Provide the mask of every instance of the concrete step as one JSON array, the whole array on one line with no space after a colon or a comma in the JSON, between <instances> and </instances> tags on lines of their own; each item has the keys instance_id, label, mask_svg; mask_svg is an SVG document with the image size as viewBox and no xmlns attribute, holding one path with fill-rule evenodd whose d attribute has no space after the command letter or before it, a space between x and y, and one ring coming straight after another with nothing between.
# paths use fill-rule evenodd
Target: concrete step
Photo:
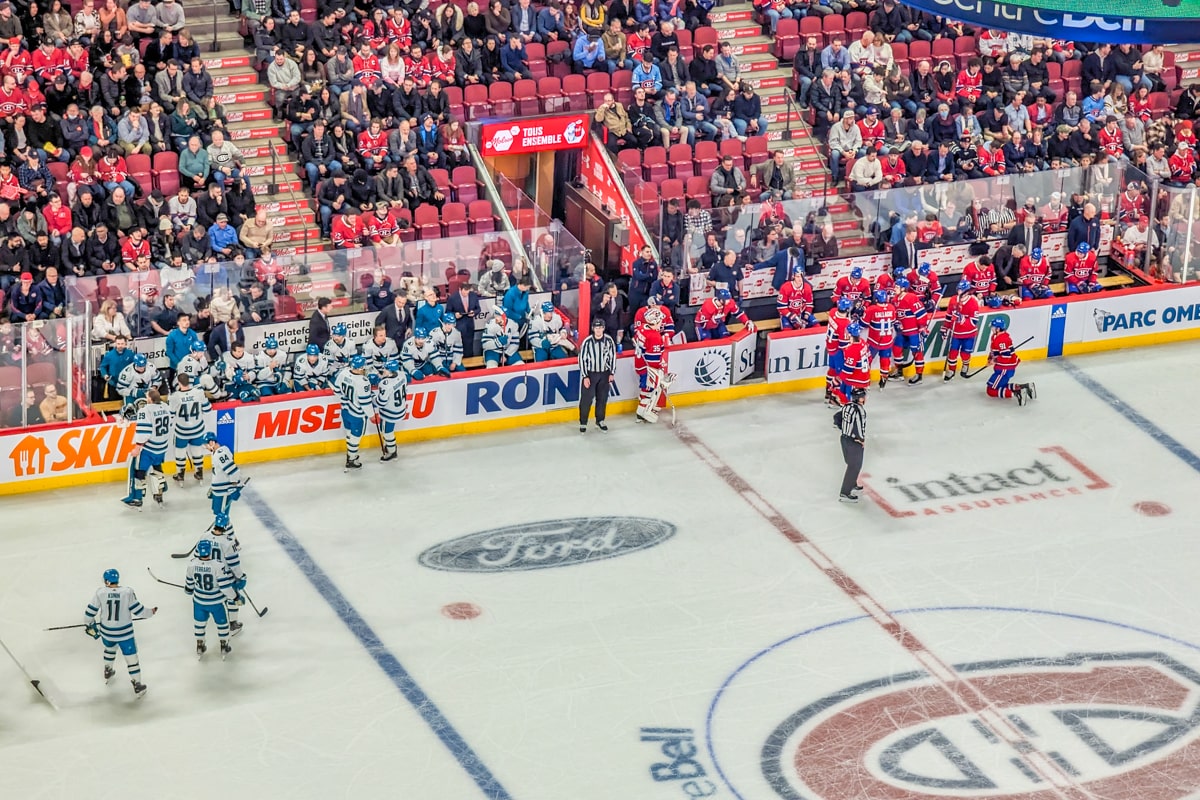
<instances>
[{"instance_id":1,"label":"concrete step","mask_svg":"<svg viewBox=\"0 0 1200 800\"><path fill-rule=\"evenodd\" d=\"M248 108L244 110L227 110L226 115L227 119L231 126L235 123L240 123L262 121L271 121L272 117L272 110L268 107L261 108Z\"/></svg>"},{"instance_id":2,"label":"concrete step","mask_svg":"<svg viewBox=\"0 0 1200 800\"><path fill-rule=\"evenodd\" d=\"M798 144L793 137L792 141L773 143L768 148L773 151L782 151L785 158L797 160L820 156L820 152L816 145L810 144Z\"/></svg>"},{"instance_id":3,"label":"concrete step","mask_svg":"<svg viewBox=\"0 0 1200 800\"><path fill-rule=\"evenodd\" d=\"M732 54L741 58L754 55L767 54L771 52L773 43L761 37L757 37L762 41L756 41L744 42L739 40L732 43L731 46Z\"/></svg>"},{"instance_id":4,"label":"concrete step","mask_svg":"<svg viewBox=\"0 0 1200 800\"><path fill-rule=\"evenodd\" d=\"M780 69L776 69L771 71L758 71L747 76L746 80L760 92L765 89L784 87L788 85L791 79L791 73Z\"/></svg>"},{"instance_id":5,"label":"concrete step","mask_svg":"<svg viewBox=\"0 0 1200 800\"><path fill-rule=\"evenodd\" d=\"M315 212L311 210L283 215L270 215L271 223L280 228L290 228L312 226L315 221ZM259 203L258 207L263 208L264 204Z\"/></svg>"},{"instance_id":6,"label":"concrete step","mask_svg":"<svg viewBox=\"0 0 1200 800\"><path fill-rule=\"evenodd\" d=\"M780 64L773 54L767 53L742 58L740 61L743 72L752 74L761 72L776 71L780 70Z\"/></svg>"},{"instance_id":7,"label":"concrete step","mask_svg":"<svg viewBox=\"0 0 1200 800\"><path fill-rule=\"evenodd\" d=\"M319 240L303 244L284 244L273 248L273 252L277 255L289 255L312 254L324 252L330 249L327 245L321 244ZM307 313L316 309L316 300L306 301L299 301L299 307ZM338 306L338 300L335 299L333 305ZM339 298L345 300L349 298Z\"/></svg>"},{"instance_id":8,"label":"concrete step","mask_svg":"<svg viewBox=\"0 0 1200 800\"><path fill-rule=\"evenodd\" d=\"M273 193L269 192L270 186L269 182L259 181L251 184L252 192L257 198L266 195L281 201L291 199L285 195L292 192L299 194L303 191L303 186L305 182L298 179L290 180L281 181L276 184L276 191Z\"/></svg>"},{"instance_id":9,"label":"concrete step","mask_svg":"<svg viewBox=\"0 0 1200 800\"><path fill-rule=\"evenodd\" d=\"M714 26L719 23L745 22L753 19L753 12L751 7L740 7L727 9L719 8L712 10L709 14L709 20Z\"/></svg>"},{"instance_id":10,"label":"concrete step","mask_svg":"<svg viewBox=\"0 0 1200 800\"><path fill-rule=\"evenodd\" d=\"M264 87L231 92L216 93L217 102L225 106L230 111L235 106L240 110L244 106L257 107L268 107L266 103L269 89Z\"/></svg>"}]
</instances>

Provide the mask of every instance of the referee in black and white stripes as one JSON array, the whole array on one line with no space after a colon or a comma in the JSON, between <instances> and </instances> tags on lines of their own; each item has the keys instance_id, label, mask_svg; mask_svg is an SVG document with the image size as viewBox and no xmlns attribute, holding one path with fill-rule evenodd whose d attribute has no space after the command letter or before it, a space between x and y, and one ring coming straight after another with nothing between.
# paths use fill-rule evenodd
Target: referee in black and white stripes
<instances>
[{"instance_id":1,"label":"referee in black and white stripes","mask_svg":"<svg viewBox=\"0 0 1200 800\"><path fill-rule=\"evenodd\" d=\"M586 433L589 414L594 400L596 425L602 431L608 431L605 421L607 400L611 383L614 379L616 356L616 344L612 337L606 334L604 320L599 316L592 318L592 335L583 341L579 349L578 360L581 377L581 386L579 406L580 433Z\"/></svg>"},{"instance_id":2,"label":"referee in black and white stripes","mask_svg":"<svg viewBox=\"0 0 1200 800\"><path fill-rule=\"evenodd\" d=\"M855 503L860 499L854 491L863 489L857 482L863 463L866 428L865 404L867 393L865 388L855 388L851 395L851 402L843 407L839 413L841 434L840 438L841 448L846 466L839 497L840 502Z\"/></svg>"}]
</instances>

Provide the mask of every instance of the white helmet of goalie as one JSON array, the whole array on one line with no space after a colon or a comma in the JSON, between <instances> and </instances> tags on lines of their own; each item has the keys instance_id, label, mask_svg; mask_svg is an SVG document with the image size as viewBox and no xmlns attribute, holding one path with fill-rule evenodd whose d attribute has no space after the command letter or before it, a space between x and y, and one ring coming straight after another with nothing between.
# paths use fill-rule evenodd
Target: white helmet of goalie
<instances>
[{"instance_id":1,"label":"white helmet of goalie","mask_svg":"<svg viewBox=\"0 0 1200 800\"><path fill-rule=\"evenodd\" d=\"M656 327L662 324L665 320L665 316L662 310L657 306L650 306L646 312L644 319L645 323L651 327Z\"/></svg>"}]
</instances>

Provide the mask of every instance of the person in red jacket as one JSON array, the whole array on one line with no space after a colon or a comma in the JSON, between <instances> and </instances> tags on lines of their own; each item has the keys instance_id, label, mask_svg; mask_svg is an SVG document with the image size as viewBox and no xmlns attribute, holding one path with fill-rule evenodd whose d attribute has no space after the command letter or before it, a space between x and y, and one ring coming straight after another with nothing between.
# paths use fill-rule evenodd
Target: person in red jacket
<instances>
[{"instance_id":1,"label":"person in red jacket","mask_svg":"<svg viewBox=\"0 0 1200 800\"><path fill-rule=\"evenodd\" d=\"M1023 257L1019 266L1020 291L1022 299L1037 300L1053 297L1053 292L1050 287L1051 269L1049 262L1045 257L1041 248L1034 248L1031 253Z\"/></svg>"},{"instance_id":2,"label":"person in red jacket","mask_svg":"<svg viewBox=\"0 0 1200 800\"><path fill-rule=\"evenodd\" d=\"M143 228L135 227L125 239L121 247L122 261L127 270L133 271L139 258L144 256L148 259L151 255L150 242L144 238Z\"/></svg>"},{"instance_id":3,"label":"person in red jacket","mask_svg":"<svg viewBox=\"0 0 1200 800\"><path fill-rule=\"evenodd\" d=\"M993 330L988 361L994 370L988 380L986 392L988 396L999 398L1015 398L1022 407L1028 400L1036 398L1036 386L1032 383L1010 383L1020 360L1011 337L1007 330L1007 321L1003 318L998 318L992 321Z\"/></svg>"},{"instance_id":4,"label":"person in red jacket","mask_svg":"<svg viewBox=\"0 0 1200 800\"><path fill-rule=\"evenodd\" d=\"M990 142L986 141L976 146L977 168L987 176L992 177L1005 174L1007 167L1002 148L1003 141L998 140Z\"/></svg>"},{"instance_id":5,"label":"person in red jacket","mask_svg":"<svg viewBox=\"0 0 1200 800\"><path fill-rule=\"evenodd\" d=\"M358 152L364 160L365 169L373 173L382 169L386 164L389 157L388 142L388 133L382 129L383 122L377 118L373 118L367 129L359 133L357 141Z\"/></svg>"},{"instance_id":6,"label":"person in red jacket","mask_svg":"<svg viewBox=\"0 0 1200 800\"><path fill-rule=\"evenodd\" d=\"M114 145L107 150L97 166L97 174L104 187L109 194L119 186L124 189L126 198L132 201L136 194L136 187L131 179L125 159L120 156L118 148Z\"/></svg>"},{"instance_id":7,"label":"person in red jacket","mask_svg":"<svg viewBox=\"0 0 1200 800\"><path fill-rule=\"evenodd\" d=\"M331 225L331 240L336 249L346 249L359 247L362 243L362 235L363 227L357 210L351 206L347 206L345 213L341 215L335 215Z\"/></svg>"},{"instance_id":8,"label":"person in red jacket","mask_svg":"<svg viewBox=\"0 0 1200 800\"><path fill-rule=\"evenodd\" d=\"M1196 177L1196 159L1190 148L1186 142L1181 141L1177 145L1176 151L1168 160L1168 164L1171 170L1171 179L1168 183L1174 186L1185 186Z\"/></svg>"},{"instance_id":9,"label":"person in red jacket","mask_svg":"<svg viewBox=\"0 0 1200 800\"><path fill-rule=\"evenodd\" d=\"M958 99L960 107L967 103L973 105L977 104L982 92L982 75L981 71L982 63L979 58L975 57L969 60L966 67L958 73L955 83L955 95Z\"/></svg>"},{"instance_id":10,"label":"person in red jacket","mask_svg":"<svg viewBox=\"0 0 1200 800\"><path fill-rule=\"evenodd\" d=\"M55 193L50 195L48 204L42 210L47 225L47 229L51 239L56 245L60 245L63 239L69 236L73 226L72 214L70 208L63 203L61 197Z\"/></svg>"},{"instance_id":11,"label":"person in red jacket","mask_svg":"<svg viewBox=\"0 0 1200 800\"><path fill-rule=\"evenodd\" d=\"M968 369L978 331L978 318L981 308L978 298L973 294L971 284L968 280L962 279L957 286L958 294L950 301L943 329L943 336L947 341L947 353L943 381L953 380L957 370L957 363L961 353L965 375Z\"/></svg>"},{"instance_id":12,"label":"person in red jacket","mask_svg":"<svg viewBox=\"0 0 1200 800\"><path fill-rule=\"evenodd\" d=\"M382 78L382 74L379 59L371 49L369 42L363 40L358 53L352 60L355 80L369 90L374 83Z\"/></svg>"}]
</instances>

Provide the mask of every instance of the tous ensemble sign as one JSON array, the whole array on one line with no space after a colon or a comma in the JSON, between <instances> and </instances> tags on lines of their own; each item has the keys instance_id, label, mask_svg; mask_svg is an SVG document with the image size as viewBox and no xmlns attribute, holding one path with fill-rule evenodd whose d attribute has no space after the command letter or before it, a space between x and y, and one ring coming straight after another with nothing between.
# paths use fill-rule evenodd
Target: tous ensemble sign
<instances>
[{"instance_id":1,"label":"tous ensemble sign","mask_svg":"<svg viewBox=\"0 0 1200 800\"><path fill-rule=\"evenodd\" d=\"M568 115L539 117L534 119L481 124L480 129L480 148L483 156L513 155L532 153L541 151L582 148L586 145L588 134L588 118L586 114L570 114Z\"/></svg>"},{"instance_id":2,"label":"tous ensemble sign","mask_svg":"<svg viewBox=\"0 0 1200 800\"><path fill-rule=\"evenodd\" d=\"M524 571L562 566L606 559L656 546L674 535L675 525L661 520L637 517L590 517L552 520L508 526L468 535L430 547L419 556L419 563L429 568L448 571L485 572Z\"/></svg>"}]
</instances>

